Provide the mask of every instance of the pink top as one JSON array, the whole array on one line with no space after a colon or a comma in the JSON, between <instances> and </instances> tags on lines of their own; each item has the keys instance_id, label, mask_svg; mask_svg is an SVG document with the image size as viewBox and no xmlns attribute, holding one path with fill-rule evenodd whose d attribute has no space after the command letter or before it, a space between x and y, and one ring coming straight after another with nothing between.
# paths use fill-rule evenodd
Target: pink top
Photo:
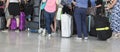
<instances>
[{"instance_id":1,"label":"pink top","mask_svg":"<svg viewBox=\"0 0 120 52\"><path fill-rule=\"evenodd\" d=\"M50 12L51 13L56 11L56 0L47 0L46 6L45 7L45 11Z\"/></svg>"}]
</instances>

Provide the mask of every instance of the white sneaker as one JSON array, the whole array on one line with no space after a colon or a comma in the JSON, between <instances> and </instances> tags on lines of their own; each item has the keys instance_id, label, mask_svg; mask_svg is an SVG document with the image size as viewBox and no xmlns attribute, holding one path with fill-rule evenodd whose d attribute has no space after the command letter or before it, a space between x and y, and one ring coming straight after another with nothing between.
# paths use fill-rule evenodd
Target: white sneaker
<instances>
[{"instance_id":1,"label":"white sneaker","mask_svg":"<svg viewBox=\"0 0 120 52\"><path fill-rule=\"evenodd\" d=\"M55 33L54 31L52 34L53 36L57 34Z\"/></svg>"},{"instance_id":2,"label":"white sneaker","mask_svg":"<svg viewBox=\"0 0 120 52\"><path fill-rule=\"evenodd\" d=\"M14 31L16 32L21 32L18 30L18 29Z\"/></svg>"},{"instance_id":3,"label":"white sneaker","mask_svg":"<svg viewBox=\"0 0 120 52\"><path fill-rule=\"evenodd\" d=\"M42 36L45 36L46 34L46 30L44 29L43 28Z\"/></svg>"},{"instance_id":4,"label":"white sneaker","mask_svg":"<svg viewBox=\"0 0 120 52\"><path fill-rule=\"evenodd\" d=\"M82 40L82 38L78 37L75 39Z\"/></svg>"},{"instance_id":5,"label":"white sneaker","mask_svg":"<svg viewBox=\"0 0 120 52\"><path fill-rule=\"evenodd\" d=\"M8 32L8 28L7 30L3 30L2 32Z\"/></svg>"},{"instance_id":6,"label":"white sneaker","mask_svg":"<svg viewBox=\"0 0 120 52\"><path fill-rule=\"evenodd\" d=\"M51 37L51 34L48 34L48 37Z\"/></svg>"},{"instance_id":7,"label":"white sneaker","mask_svg":"<svg viewBox=\"0 0 120 52\"><path fill-rule=\"evenodd\" d=\"M89 37L84 37L85 40L89 39L87 38Z\"/></svg>"}]
</instances>

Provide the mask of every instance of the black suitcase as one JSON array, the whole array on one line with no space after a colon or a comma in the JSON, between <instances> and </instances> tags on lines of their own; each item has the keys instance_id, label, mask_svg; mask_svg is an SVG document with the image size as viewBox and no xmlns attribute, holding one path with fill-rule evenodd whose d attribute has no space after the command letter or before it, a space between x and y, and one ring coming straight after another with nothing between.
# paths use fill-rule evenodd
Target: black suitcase
<instances>
[{"instance_id":1,"label":"black suitcase","mask_svg":"<svg viewBox=\"0 0 120 52\"><path fill-rule=\"evenodd\" d=\"M32 22L28 22L26 26L30 32L34 33L38 33L39 26L39 22L35 22L31 21Z\"/></svg>"},{"instance_id":2,"label":"black suitcase","mask_svg":"<svg viewBox=\"0 0 120 52\"><path fill-rule=\"evenodd\" d=\"M40 7L42 4L43 3L39 1L41 0L35 0L34 3L35 1L34 7L36 6L38 7L34 8L34 9L33 20L30 22L28 22L27 27L30 32L37 33L41 33L42 32L41 23L41 19L40 21L41 17L41 12L42 12L40 8Z\"/></svg>"},{"instance_id":3,"label":"black suitcase","mask_svg":"<svg viewBox=\"0 0 120 52\"><path fill-rule=\"evenodd\" d=\"M0 19L0 30L4 30L6 26L6 21L5 17L1 16Z\"/></svg>"}]
</instances>

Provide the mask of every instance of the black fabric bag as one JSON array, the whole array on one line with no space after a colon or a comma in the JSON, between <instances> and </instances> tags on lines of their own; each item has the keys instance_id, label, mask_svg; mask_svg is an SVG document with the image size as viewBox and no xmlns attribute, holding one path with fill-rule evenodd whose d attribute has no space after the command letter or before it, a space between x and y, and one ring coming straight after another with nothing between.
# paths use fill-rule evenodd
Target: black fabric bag
<instances>
[{"instance_id":1,"label":"black fabric bag","mask_svg":"<svg viewBox=\"0 0 120 52\"><path fill-rule=\"evenodd\" d=\"M112 36L112 29L111 31L110 26L109 19L107 17L101 16L100 17L99 15L95 17L95 25L97 37L99 40L106 40Z\"/></svg>"}]
</instances>

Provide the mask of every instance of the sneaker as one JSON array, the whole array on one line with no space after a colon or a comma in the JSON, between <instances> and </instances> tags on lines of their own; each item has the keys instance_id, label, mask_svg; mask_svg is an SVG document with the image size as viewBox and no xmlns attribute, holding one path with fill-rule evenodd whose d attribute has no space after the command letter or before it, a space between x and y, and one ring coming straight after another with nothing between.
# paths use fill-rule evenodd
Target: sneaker
<instances>
[{"instance_id":1,"label":"sneaker","mask_svg":"<svg viewBox=\"0 0 120 52\"><path fill-rule=\"evenodd\" d=\"M89 39L87 38L89 37L84 37L85 40Z\"/></svg>"},{"instance_id":2,"label":"sneaker","mask_svg":"<svg viewBox=\"0 0 120 52\"><path fill-rule=\"evenodd\" d=\"M29 21L31 21L30 17L28 20Z\"/></svg>"},{"instance_id":3,"label":"sneaker","mask_svg":"<svg viewBox=\"0 0 120 52\"><path fill-rule=\"evenodd\" d=\"M82 40L82 38L80 37L78 37L75 39Z\"/></svg>"},{"instance_id":4,"label":"sneaker","mask_svg":"<svg viewBox=\"0 0 120 52\"><path fill-rule=\"evenodd\" d=\"M8 29L4 30L1 32L8 32Z\"/></svg>"},{"instance_id":5,"label":"sneaker","mask_svg":"<svg viewBox=\"0 0 120 52\"><path fill-rule=\"evenodd\" d=\"M42 36L45 36L46 34L46 30L44 29L43 28Z\"/></svg>"},{"instance_id":6,"label":"sneaker","mask_svg":"<svg viewBox=\"0 0 120 52\"><path fill-rule=\"evenodd\" d=\"M15 32L19 32L19 30L15 30Z\"/></svg>"},{"instance_id":7,"label":"sneaker","mask_svg":"<svg viewBox=\"0 0 120 52\"><path fill-rule=\"evenodd\" d=\"M112 38L117 38L115 39L119 38L119 35L118 34L114 34Z\"/></svg>"},{"instance_id":8,"label":"sneaker","mask_svg":"<svg viewBox=\"0 0 120 52\"><path fill-rule=\"evenodd\" d=\"M53 36L57 34L55 33L54 31L52 34Z\"/></svg>"},{"instance_id":9,"label":"sneaker","mask_svg":"<svg viewBox=\"0 0 120 52\"><path fill-rule=\"evenodd\" d=\"M48 37L51 37L51 34L48 34Z\"/></svg>"}]
</instances>

